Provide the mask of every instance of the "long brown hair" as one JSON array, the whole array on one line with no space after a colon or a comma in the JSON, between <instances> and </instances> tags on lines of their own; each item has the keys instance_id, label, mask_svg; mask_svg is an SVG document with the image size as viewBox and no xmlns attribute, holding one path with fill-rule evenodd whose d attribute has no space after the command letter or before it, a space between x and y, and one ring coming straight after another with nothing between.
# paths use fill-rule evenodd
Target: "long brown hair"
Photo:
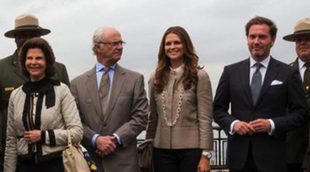
<instances>
[{"instance_id":1,"label":"long brown hair","mask_svg":"<svg viewBox=\"0 0 310 172\"><path fill-rule=\"evenodd\" d=\"M169 73L170 69L169 66L171 66L170 61L165 52L165 44L166 36L171 33L173 33L179 36L183 45L184 51L183 59L184 65L184 72L181 78L185 90L190 89L192 84L196 84L198 79L197 74L198 61L198 57L195 52L192 42L188 34L185 29L179 26L174 26L167 29L162 38L159 50L158 57L158 62L157 67L155 73L155 78L154 82L155 90L159 93L161 93L168 82Z\"/></svg>"}]
</instances>

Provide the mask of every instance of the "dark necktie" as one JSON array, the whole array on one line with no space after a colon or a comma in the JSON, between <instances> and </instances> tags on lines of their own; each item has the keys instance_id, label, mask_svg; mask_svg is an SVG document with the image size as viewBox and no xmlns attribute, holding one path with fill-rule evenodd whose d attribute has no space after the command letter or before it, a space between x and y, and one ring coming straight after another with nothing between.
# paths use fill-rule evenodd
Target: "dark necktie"
<instances>
[{"instance_id":1,"label":"dark necktie","mask_svg":"<svg viewBox=\"0 0 310 172\"><path fill-rule=\"evenodd\" d=\"M307 68L306 69L304 73L304 81L303 83L305 91L308 92L310 91L310 62L307 62L303 65Z\"/></svg>"},{"instance_id":2,"label":"dark necktie","mask_svg":"<svg viewBox=\"0 0 310 172\"><path fill-rule=\"evenodd\" d=\"M252 77L251 86L252 99L254 104L255 105L259 96L262 84L262 76L260 72L260 68L262 67L262 64L258 63L255 64L256 69Z\"/></svg>"},{"instance_id":3,"label":"dark necktie","mask_svg":"<svg viewBox=\"0 0 310 172\"><path fill-rule=\"evenodd\" d=\"M99 91L99 95L102 111L103 114L105 114L108 104L109 91L110 87L109 69L110 68L107 68L104 70L105 69L101 69L105 71L104 72L101 79L100 84Z\"/></svg>"}]
</instances>

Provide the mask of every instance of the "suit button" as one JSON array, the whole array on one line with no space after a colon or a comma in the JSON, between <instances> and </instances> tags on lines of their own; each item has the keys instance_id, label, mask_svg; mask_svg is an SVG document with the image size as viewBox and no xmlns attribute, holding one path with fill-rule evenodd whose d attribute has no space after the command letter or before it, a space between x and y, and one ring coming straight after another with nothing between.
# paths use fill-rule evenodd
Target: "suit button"
<instances>
[{"instance_id":1,"label":"suit button","mask_svg":"<svg viewBox=\"0 0 310 172\"><path fill-rule=\"evenodd\" d=\"M108 125L105 123L102 125L105 127Z\"/></svg>"}]
</instances>

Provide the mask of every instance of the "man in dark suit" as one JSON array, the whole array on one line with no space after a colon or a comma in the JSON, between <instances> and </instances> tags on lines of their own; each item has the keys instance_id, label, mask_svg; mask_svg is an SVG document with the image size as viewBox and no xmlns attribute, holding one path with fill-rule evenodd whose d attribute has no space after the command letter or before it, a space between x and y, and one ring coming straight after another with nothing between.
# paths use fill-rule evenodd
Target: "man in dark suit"
<instances>
[{"instance_id":1,"label":"man in dark suit","mask_svg":"<svg viewBox=\"0 0 310 172\"><path fill-rule=\"evenodd\" d=\"M14 54L0 60L0 81L1 85L0 90L1 97L0 102L1 107L0 112L0 172L2 169L4 155L6 132L7 110L9 97L12 91L22 85L27 79L22 73L20 67L18 63L18 52L26 40L35 37L39 37L46 34L50 33L50 30L40 27L38 19L34 16L29 14L22 14L15 19L15 28L5 33L4 35L9 38L14 38L17 46L17 48ZM67 72L65 65L56 62L56 72L54 78L69 85L69 80Z\"/></svg>"},{"instance_id":2,"label":"man in dark suit","mask_svg":"<svg viewBox=\"0 0 310 172\"><path fill-rule=\"evenodd\" d=\"M148 104L144 87L144 82L143 75L122 67L117 63L120 59L122 54L124 42L119 31L111 27L99 27L96 31L93 37L93 51L97 59L96 66L71 81L71 90L76 100L79 110L84 129L84 137L82 143L89 151L96 163L98 168L98 172L139 172L137 161L137 136L146 126L148 110Z\"/></svg>"},{"instance_id":3,"label":"man in dark suit","mask_svg":"<svg viewBox=\"0 0 310 172\"><path fill-rule=\"evenodd\" d=\"M310 18L305 18L298 21L295 26L293 35L292 33L283 37L284 40L294 42L296 43L295 50L296 50L297 58L291 65L292 66L299 70L301 77L303 81L304 89L307 101L308 107L310 107L310 69L309 71L310 65ZM306 155L307 148L309 144L309 126L303 126L292 131L287 134L287 145L290 149L287 150L287 159L288 171L293 172L304 172L302 166L304 160L304 168L308 170L309 170L310 160L310 155L308 152ZM310 152L310 148L308 151Z\"/></svg>"},{"instance_id":4,"label":"man in dark suit","mask_svg":"<svg viewBox=\"0 0 310 172\"><path fill-rule=\"evenodd\" d=\"M257 16L249 21L246 25L246 33L248 46L250 53L250 57L242 61L225 67L218 85L214 102L214 120L221 126L228 136L227 159L227 164L231 171L236 171L247 172L252 171L267 172L287 172L285 155L286 147L285 140L286 132L302 125L304 125L307 118L306 111L306 102L299 73L297 70L279 61L270 56L270 50L276 38L277 29L274 23L269 19ZM231 108L231 113L228 112L230 104Z\"/></svg>"}]
</instances>

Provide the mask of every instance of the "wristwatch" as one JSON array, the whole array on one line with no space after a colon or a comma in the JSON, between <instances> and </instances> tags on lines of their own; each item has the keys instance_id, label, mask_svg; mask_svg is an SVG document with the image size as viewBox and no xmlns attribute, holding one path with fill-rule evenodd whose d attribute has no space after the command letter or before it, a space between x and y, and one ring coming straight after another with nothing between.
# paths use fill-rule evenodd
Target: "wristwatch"
<instances>
[{"instance_id":1,"label":"wristwatch","mask_svg":"<svg viewBox=\"0 0 310 172\"><path fill-rule=\"evenodd\" d=\"M212 153L209 151L202 151L202 155L206 157L206 158L210 160L212 157Z\"/></svg>"}]
</instances>

